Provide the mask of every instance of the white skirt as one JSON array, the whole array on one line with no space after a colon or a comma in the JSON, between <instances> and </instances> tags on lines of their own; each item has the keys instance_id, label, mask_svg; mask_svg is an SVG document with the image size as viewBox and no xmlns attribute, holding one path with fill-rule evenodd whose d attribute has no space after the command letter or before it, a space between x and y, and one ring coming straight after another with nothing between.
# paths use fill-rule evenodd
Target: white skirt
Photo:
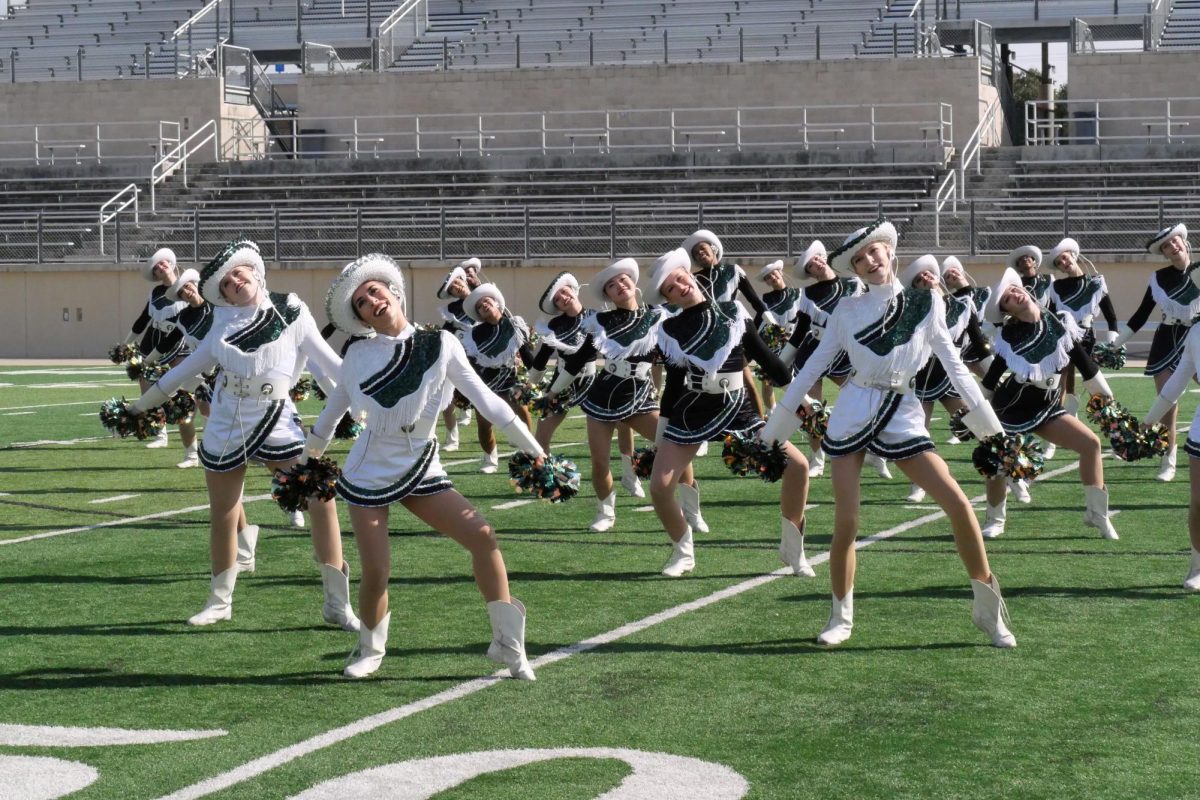
<instances>
[{"instance_id":1,"label":"white skirt","mask_svg":"<svg viewBox=\"0 0 1200 800\"><path fill-rule=\"evenodd\" d=\"M375 434L368 428L361 433L346 458L337 486L338 494L352 505L370 507L387 506L406 497L432 495L454 488L440 462L437 438L415 439Z\"/></svg>"},{"instance_id":2,"label":"white skirt","mask_svg":"<svg viewBox=\"0 0 1200 800\"><path fill-rule=\"evenodd\" d=\"M298 457L303 454L305 435L294 405L290 399L274 400L240 399L218 389L210 406L210 414L205 425L199 449L199 457L204 467L210 471L225 472L243 466L251 459L268 462L284 461Z\"/></svg>"},{"instance_id":3,"label":"white skirt","mask_svg":"<svg viewBox=\"0 0 1200 800\"><path fill-rule=\"evenodd\" d=\"M881 389L863 387L848 381L841 389L836 403L831 412L826 435L822 441L822 449L833 458L843 456L865 449L888 460L902 460L935 448L925 424L922 406L913 393L901 394Z\"/></svg>"}]
</instances>

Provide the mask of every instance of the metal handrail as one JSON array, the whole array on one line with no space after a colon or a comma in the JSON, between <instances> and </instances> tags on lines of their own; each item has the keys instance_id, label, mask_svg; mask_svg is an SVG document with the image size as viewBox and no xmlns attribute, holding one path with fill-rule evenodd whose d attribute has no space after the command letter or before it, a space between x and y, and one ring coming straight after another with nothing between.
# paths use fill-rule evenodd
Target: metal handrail
<instances>
[{"instance_id":1,"label":"metal handrail","mask_svg":"<svg viewBox=\"0 0 1200 800\"><path fill-rule=\"evenodd\" d=\"M210 120L158 161L152 168L150 175L151 213L156 212L156 186L182 166L185 188L187 185L187 167L190 157L211 141L214 142L214 160L219 160L220 155L219 148L217 120Z\"/></svg>"},{"instance_id":2,"label":"metal handrail","mask_svg":"<svg viewBox=\"0 0 1200 800\"><path fill-rule=\"evenodd\" d=\"M960 197L965 199L966 177L966 171L973 161L975 165L976 174L981 174L981 161L980 156L983 134L992 128L997 114L1000 108L1000 100L998 95L989 105L976 128L962 149L959 167L959 185Z\"/></svg>"},{"instance_id":3,"label":"metal handrail","mask_svg":"<svg viewBox=\"0 0 1200 800\"><path fill-rule=\"evenodd\" d=\"M372 45L372 68L376 71L386 69L391 64L391 59L385 59L383 55L384 49L384 38L391 35L393 30L407 17L412 14L414 40L428 28L428 0L407 0L395 9L390 15L381 22L373 38ZM424 13L424 22L422 25L421 16L422 9Z\"/></svg>"},{"instance_id":4,"label":"metal handrail","mask_svg":"<svg viewBox=\"0 0 1200 800\"><path fill-rule=\"evenodd\" d=\"M1032 145L1064 145L1077 144L1100 145L1128 142L1144 143L1158 141L1168 143L1196 140L1200 135L1200 97L1149 97L1145 98L1065 99L1047 101L1026 101L1026 143ZM1084 133L1061 133L1058 127L1068 125L1080 126L1086 124L1092 128ZM1066 117L1058 118L1056 109L1062 107Z\"/></svg>"},{"instance_id":5,"label":"metal handrail","mask_svg":"<svg viewBox=\"0 0 1200 800\"><path fill-rule=\"evenodd\" d=\"M934 226L935 244L941 247L941 216L947 202L951 203L951 213L956 216L958 212L957 207L958 192L956 187L957 173L952 169L947 172L946 177L939 186L934 195Z\"/></svg>"},{"instance_id":6,"label":"metal handrail","mask_svg":"<svg viewBox=\"0 0 1200 800\"><path fill-rule=\"evenodd\" d=\"M134 209L134 220L135 226L140 225L138 201L140 190L135 184L131 183L124 187L102 206L99 211L99 241L101 254L105 254L105 225L111 221L132 204ZM106 215L105 210L117 203L121 203L112 212ZM131 197L121 200L125 195L131 193Z\"/></svg>"}]
</instances>

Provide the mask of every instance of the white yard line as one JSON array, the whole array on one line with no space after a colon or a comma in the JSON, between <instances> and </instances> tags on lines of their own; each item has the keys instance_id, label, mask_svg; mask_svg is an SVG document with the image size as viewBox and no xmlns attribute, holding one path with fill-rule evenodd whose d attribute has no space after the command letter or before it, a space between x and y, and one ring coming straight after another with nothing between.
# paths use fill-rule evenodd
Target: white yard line
<instances>
[{"instance_id":1,"label":"white yard line","mask_svg":"<svg viewBox=\"0 0 1200 800\"><path fill-rule=\"evenodd\" d=\"M3 412L0 416L9 416L30 415L34 415L38 412L34 411L17 411L13 412Z\"/></svg>"},{"instance_id":2,"label":"white yard line","mask_svg":"<svg viewBox=\"0 0 1200 800\"><path fill-rule=\"evenodd\" d=\"M115 367L95 367L93 368L53 368L10 370L0 370L0 375L6 376L25 375L96 375L100 376L107 375L125 375L124 369Z\"/></svg>"},{"instance_id":3,"label":"white yard line","mask_svg":"<svg viewBox=\"0 0 1200 800\"><path fill-rule=\"evenodd\" d=\"M90 401L79 401L63 403L32 405L0 408L0 411L9 411L29 409L36 409L71 406L86 405L94 405L98 408L105 400L92 400Z\"/></svg>"},{"instance_id":4,"label":"white yard line","mask_svg":"<svg viewBox=\"0 0 1200 800\"><path fill-rule=\"evenodd\" d=\"M109 435L107 436L91 437L87 437L69 440L39 440L27 442L13 442L8 446L12 448L26 448L55 445L71 445L81 443L107 440L115 437Z\"/></svg>"},{"instance_id":5,"label":"white yard line","mask_svg":"<svg viewBox=\"0 0 1200 800\"><path fill-rule=\"evenodd\" d=\"M317 751L416 714L474 694L495 684L509 673L506 669L489 676L468 681L433 695L365 718L307 739L162 797L157 800L193 800L226 789ZM786 567L739 583L692 601L665 610L607 632L558 649L533 660L530 665L538 669L587 651L641 632L653 626L741 594L792 574L790 568ZM945 517L944 511L939 510L857 541L856 550ZM1041 475L1039 480L1079 468L1077 462ZM814 566L828 561L827 551L808 560Z\"/></svg>"},{"instance_id":6,"label":"white yard line","mask_svg":"<svg viewBox=\"0 0 1200 800\"><path fill-rule=\"evenodd\" d=\"M519 507L533 503L534 499L520 499L491 506L491 510L506 510Z\"/></svg>"},{"instance_id":7,"label":"white yard line","mask_svg":"<svg viewBox=\"0 0 1200 800\"><path fill-rule=\"evenodd\" d=\"M5 540L0 540L0 546L20 543L72 534L87 532L99 529L125 525L155 519L161 519L199 511L204 511L208 509L208 504L184 508L140 516L108 521L92 525L46 532L18 538ZM242 502L247 503L270 499L271 495L266 494L248 497L244 497Z\"/></svg>"},{"instance_id":8,"label":"white yard line","mask_svg":"<svg viewBox=\"0 0 1200 800\"><path fill-rule=\"evenodd\" d=\"M89 504L102 504L141 497L141 494L121 494L123 495L111 496L113 497L100 498L89 501Z\"/></svg>"}]
</instances>

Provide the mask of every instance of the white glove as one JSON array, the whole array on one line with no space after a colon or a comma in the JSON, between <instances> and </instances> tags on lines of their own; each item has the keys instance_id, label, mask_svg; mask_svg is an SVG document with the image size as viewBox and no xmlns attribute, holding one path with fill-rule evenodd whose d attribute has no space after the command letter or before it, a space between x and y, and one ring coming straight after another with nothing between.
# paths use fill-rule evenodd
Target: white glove
<instances>
[{"instance_id":1,"label":"white glove","mask_svg":"<svg viewBox=\"0 0 1200 800\"><path fill-rule=\"evenodd\" d=\"M310 430L306 438L304 450L305 457L319 458L323 455L330 442L330 438L322 437Z\"/></svg>"},{"instance_id":2,"label":"white glove","mask_svg":"<svg viewBox=\"0 0 1200 800\"><path fill-rule=\"evenodd\" d=\"M125 338L123 343L127 345L133 345L138 338L138 334L132 331L130 331Z\"/></svg>"},{"instance_id":3,"label":"white glove","mask_svg":"<svg viewBox=\"0 0 1200 800\"><path fill-rule=\"evenodd\" d=\"M512 445L519 450L533 456L538 457L544 456L545 452L526 426L520 419L515 416L510 422L500 427L501 430Z\"/></svg>"},{"instance_id":4,"label":"white glove","mask_svg":"<svg viewBox=\"0 0 1200 800\"><path fill-rule=\"evenodd\" d=\"M1171 402L1168 398L1158 395L1144 420L1144 424L1148 426L1158 423L1171 409L1176 404Z\"/></svg>"},{"instance_id":5,"label":"white glove","mask_svg":"<svg viewBox=\"0 0 1200 800\"><path fill-rule=\"evenodd\" d=\"M1104 395L1110 397L1115 397L1112 391L1102 373L1098 371L1091 379L1084 381L1084 386L1091 395Z\"/></svg>"},{"instance_id":6,"label":"white glove","mask_svg":"<svg viewBox=\"0 0 1200 800\"><path fill-rule=\"evenodd\" d=\"M1117 331L1108 330L1104 332L1102 341L1108 344L1112 344L1116 342L1118 335Z\"/></svg>"},{"instance_id":7,"label":"white glove","mask_svg":"<svg viewBox=\"0 0 1200 800\"><path fill-rule=\"evenodd\" d=\"M1003 428L997 416L990 403L984 403L970 410L962 417L962 421L975 436L981 441L992 436L1003 433Z\"/></svg>"},{"instance_id":8,"label":"white glove","mask_svg":"<svg viewBox=\"0 0 1200 800\"><path fill-rule=\"evenodd\" d=\"M777 316L771 310L764 310L762 313L762 321L767 324L772 325L779 325L781 324Z\"/></svg>"},{"instance_id":9,"label":"white glove","mask_svg":"<svg viewBox=\"0 0 1200 800\"><path fill-rule=\"evenodd\" d=\"M564 370L560 370L550 387L547 394L551 396L555 396L568 389L575 379L576 376L566 372Z\"/></svg>"},{"instance_id":10,"label":"white glove","mask_svg":"<svg viewBox=\"0 0 1200 800\"><path fill-rule=\"evenodd\" d=\"M990 402L994 395L994 390L986 388L981 386L981 392L984 398Z\"/></svg>"},{"instance_id":11,"label":"white glove","mask_svg":"<svg viewBox=\"0 0 1200 800\"><path fill-rule=\"evenodd\" d=\"M528 369L526 375L528 381L536 386L540 384L544 375L544 370L540 369Z\"/></svg>"},{"instance_id":12,"label":"white glove","mask_svg":"<svg viewBox=\"0 0 1200 800\"><path fill-rule=\"evenodd\" d=\"M994 355L990 355L983 359L979 363L985 374L989 371L991 366L994 361Z\"/></svg>"},{"instance_id":13,"label":"white glove","mask_svg":"<svg viewBox=\"0 0 1200 800\"><path fill-rule=\"evenodd\" d=\"M758 436L763 442L770 444L786 442L801 426L801 420L795 411L787 408L782 403L778 403L769 414L765 425L758 431ZM807 395L804 402L809 402Z\"/></svg>"},{"instance_id":14,"label":"white glove","mask_svg":"<svg viewBox=\"0 0 1200 800\"><path fill-rule=\"evenodd\" d=\"M1121 323L1118 327L1117 335L1111 340L1116 347L1122 346L1130 339L1131 339L1135 332L1127 323Z\"/></svg>"},{"instance_id":15,"label":"white glove","mask_svg":"<svg viewBox=\"0 0 1200 800\"><path fill-rule=\"evenodd\" d=\"M170 397L155 383L148 388L145 393L130 405L131 409L140 415L156 407L163 405Z\"/></svg>"},{"instance_id":16,"label":"white glove","mask_svg":"<svg viewBox=\"0 0 1200 800\"><path fill-rule=\"evenodd\" d=\"M980 329L983 336L989 339L994 339L996 331L996 326L989 321L981 320L980 323Z\"/></svg>"},{"instance_id":17,"label":"white glove","mask_svg":"<svg viewBox=\"0 0 1200 800\"><path fill-rule=\"evenodd\" d=\"M784 344L779 355L780 360L783 362L784 366L790 368L792 365L798 352L798 348L794 346L790 342Z\"/></svg>"}]
</instances>

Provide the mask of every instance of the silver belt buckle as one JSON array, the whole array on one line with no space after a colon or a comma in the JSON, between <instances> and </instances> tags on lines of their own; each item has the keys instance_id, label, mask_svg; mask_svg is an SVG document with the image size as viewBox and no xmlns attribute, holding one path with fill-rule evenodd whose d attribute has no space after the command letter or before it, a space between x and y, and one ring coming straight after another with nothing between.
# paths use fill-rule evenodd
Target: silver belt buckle
<instances>
[{"instance_id":1,"label":"silver belt buckle","mask_svg":"<svg viewBox=\"0 0 1200 800\"><path fill-rule=\"evenodd\" d=\"M236 397L243 398L249 397L249 381L240 377L240 376L228 373L224 373L223 378L223 387L231 394Z\"/></svg>"},{"instance_id":2,"label":"silver belt buckle","mask_svg":"<svg viewBox=\"0 0 1200 800\"><path fill-rule=\"evenodd\" d=\"M260 394L264 397L270 397L274 390L273 384L269 383L262 383L260 390Z\"/></svg>"}]
</instances>

